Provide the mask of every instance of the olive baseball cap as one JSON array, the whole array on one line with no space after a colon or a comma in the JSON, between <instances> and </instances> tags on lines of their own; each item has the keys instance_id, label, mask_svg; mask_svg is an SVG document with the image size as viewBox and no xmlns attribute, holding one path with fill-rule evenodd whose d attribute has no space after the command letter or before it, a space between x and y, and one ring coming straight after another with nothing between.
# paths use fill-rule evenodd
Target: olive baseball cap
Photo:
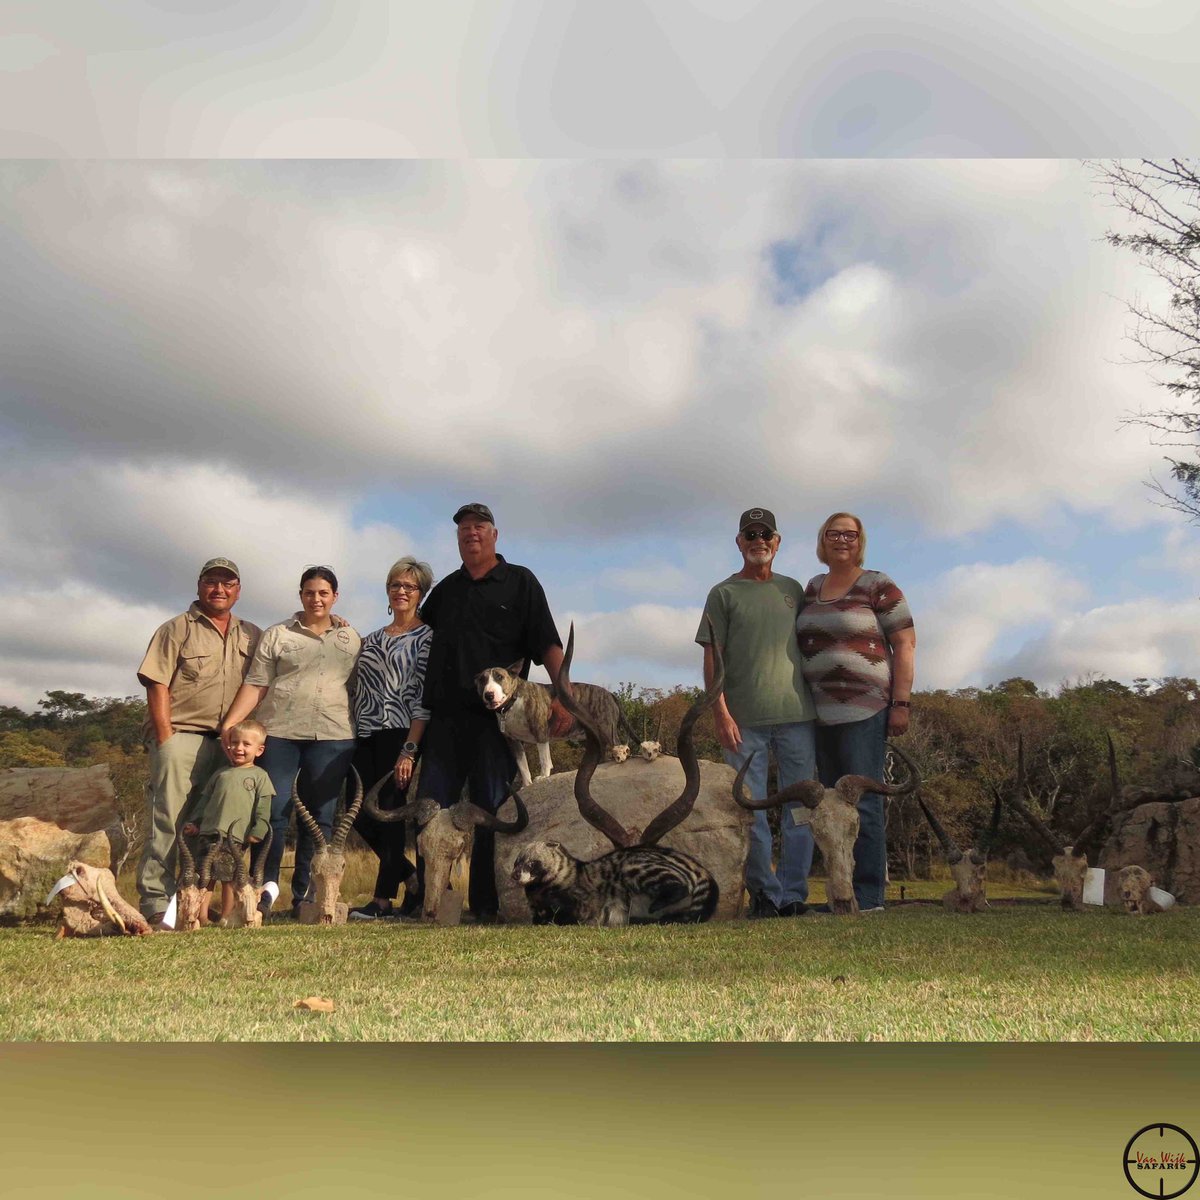
<instances>
[{"instance_id":1,"label":"olive baseball cap","mask_svg":"<svg viewBox=\"0 0 1200 1200\"><path fill-rule=\"evenodd\" d=\"M456 525L465 517L469 515L476 516L490 523L495 524L492 512L487 505L480 503L468 503L460 507L453 516L453 520Z\"/></svg>"},{"instance_id":2,"label":"olive baseball cap","mask_svg":"<svg viewBox=\"0 0 1200 1200\"><path fill-rule=\"evenodd\" d=\"M775 516L771 510L756 507L744 511L739 520L739 533L743 532L748 526L760 524L765 526L774 532L778 531Z\"/></svg>"},{"instance_id":3,"label":"olive baseball cap","mask_svg":"<svg viewBox=\"0 0 1200 1200\"><path fill-rule=\"evenodd\" d=\"M204 564L199 573L199 577L202 577L209 572L213 570L224 570L231 573L240 581L240 571L236 564L230 559L223 557L218 557L209 560Z\"/></svg>"}]
</instances>

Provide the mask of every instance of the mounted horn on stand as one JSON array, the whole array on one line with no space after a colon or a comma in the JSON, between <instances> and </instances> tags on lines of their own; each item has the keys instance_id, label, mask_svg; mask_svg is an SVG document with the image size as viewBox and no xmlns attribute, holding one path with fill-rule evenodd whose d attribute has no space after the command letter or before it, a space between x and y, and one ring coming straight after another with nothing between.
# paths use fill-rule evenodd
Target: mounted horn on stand
<instances>
[{"instance_id":1,"label":"mounted horn on stand","mask_svg":"<svg viewBox=\"0 0 1200 1200\"><path fill-rule=\"evenodd\" d=\"M394 810L379 809L377 801L382 788L392 777L389 773L376 782L366 800L365 809L374 819L385 822L412 820L418 824L417 852L424 861L423 915L426 919L437 920L441 911L441 904L455 866L469 859L476 827L482 827L499 834L516 834L528 826L528 811L519 793L510 787L509 794L516 807L516 816L510 821L505 821L463 797L449 808L442 809L431 799L414 800Z\"/></svg>"},{"instance_id":2,"label":"mounted horn on stand","mask_svg":"<svg viewBox=\"0 0 1200 1200\"><path fill-rule=\"evenodd\" d=\"M814 780L794 784L761 801L753 801L745 793L743 782L754 756L750 755L739 770L733 785L733 799L744 808L758 810L796 804L783 818L810 825L827 871L827 894L830 911L839 914L857 914L860 910L853 891L853 850L859 828L858 800L866 792L892 796L906 795L920 786L920 776L914 764L898 746L890 745L908 771L908 780L901 784L891 785L861 775L845 775L830 789Z\"/></svg>"},{"instance_id":3,"label":"mounted horn on stand","mask_svg":"<svg viewBox=\"0 0 1200 1200\"><path fill-rule=\"evenodd\" d=\"M941 845L956 885L942 897L942 903L948 911L968 913L979 912L988 907L986 895L986 870L987 856L999 826L1002 808L1000 796L996 794L989 825L972 850L962 851L941 824L936 814L917 788L915 797L930 826Z\"/></svg>"},{"instance_id":4,"label":"mounted horn on stand","mask_svg":"<svg viewBox=\"0 0 1200 1200\"><path fill-rule=\"evenodd\" d=\"M354 798L335 825L327 843L317 822L298 796L298 773L293 783L291 798L298 815L314 841L316 848L310 867L311 887L315 899L301 902L296 917L301 924L339 925L347 922L348 905L340 900L340 885L345 872L345 843L363 800L363 785L357 771L351 766L355 787Z\"/></svg>"}]
</instances>

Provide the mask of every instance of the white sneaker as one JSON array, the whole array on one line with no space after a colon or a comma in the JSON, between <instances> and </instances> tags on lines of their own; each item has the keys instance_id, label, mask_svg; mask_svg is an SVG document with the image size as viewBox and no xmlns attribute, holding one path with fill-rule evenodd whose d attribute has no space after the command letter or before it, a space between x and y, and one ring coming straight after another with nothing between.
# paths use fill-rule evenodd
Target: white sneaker
<instances>
[{"instance_id":1,"label":"white sneaker","mask_svg":"<svg viewBox=\"0 0 1200 1200\"><path fill-rule=\"evenodd\" d=\"M863 909L859 909L860 913L869 913L885 911L884 905L881 905Z\"/></svg>"}]
</instances>

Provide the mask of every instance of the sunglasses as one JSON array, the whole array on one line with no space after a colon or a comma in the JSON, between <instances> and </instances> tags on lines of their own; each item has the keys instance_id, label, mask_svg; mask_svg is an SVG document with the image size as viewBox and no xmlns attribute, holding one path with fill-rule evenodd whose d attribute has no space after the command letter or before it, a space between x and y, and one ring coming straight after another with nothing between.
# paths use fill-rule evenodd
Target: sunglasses
<instances>
[{"instance_id":1,"label":"sunglasses","mask_svg":"<svg viewBox=\"0 0 1200 1200\"><path fill-rule=\"evenodd\" d=\"M761 530L747 530L742 533L743 538L748 542L752 542L761 539L764 541L771 541L776 535L775 531Z\"/></svg>"}]
</instances>

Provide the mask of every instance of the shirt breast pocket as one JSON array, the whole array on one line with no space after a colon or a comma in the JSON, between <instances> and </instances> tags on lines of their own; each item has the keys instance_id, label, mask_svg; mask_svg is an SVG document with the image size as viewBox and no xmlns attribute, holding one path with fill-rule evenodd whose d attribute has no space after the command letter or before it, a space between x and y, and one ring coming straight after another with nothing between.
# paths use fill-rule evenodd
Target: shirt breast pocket
<instances>
[{"instance_id":1,"label":"shirt breast pocket","mask_svg":"<svg viewBox=\"0 0 1200 1200\"><path fill-rule=\"evenodd\" d=\"M188 682L193 683L212 674L214 661L214 656L206 654L192 654L188 655L181 655L179 674L181 678Z\"/></svg>"},{"instance_id":2,"label":"shirt breast pocket","mask_svg":"<svg viewBox=\"0 0 1200 1200\"><path fill-rule=\"evenodd\" d=\"M510 606L497 606L487 610L482 619L481 623L489 639L497 646L512 647L518 646L522 639L522 622L520 614Z\"/></svg>"}]
</instances>

